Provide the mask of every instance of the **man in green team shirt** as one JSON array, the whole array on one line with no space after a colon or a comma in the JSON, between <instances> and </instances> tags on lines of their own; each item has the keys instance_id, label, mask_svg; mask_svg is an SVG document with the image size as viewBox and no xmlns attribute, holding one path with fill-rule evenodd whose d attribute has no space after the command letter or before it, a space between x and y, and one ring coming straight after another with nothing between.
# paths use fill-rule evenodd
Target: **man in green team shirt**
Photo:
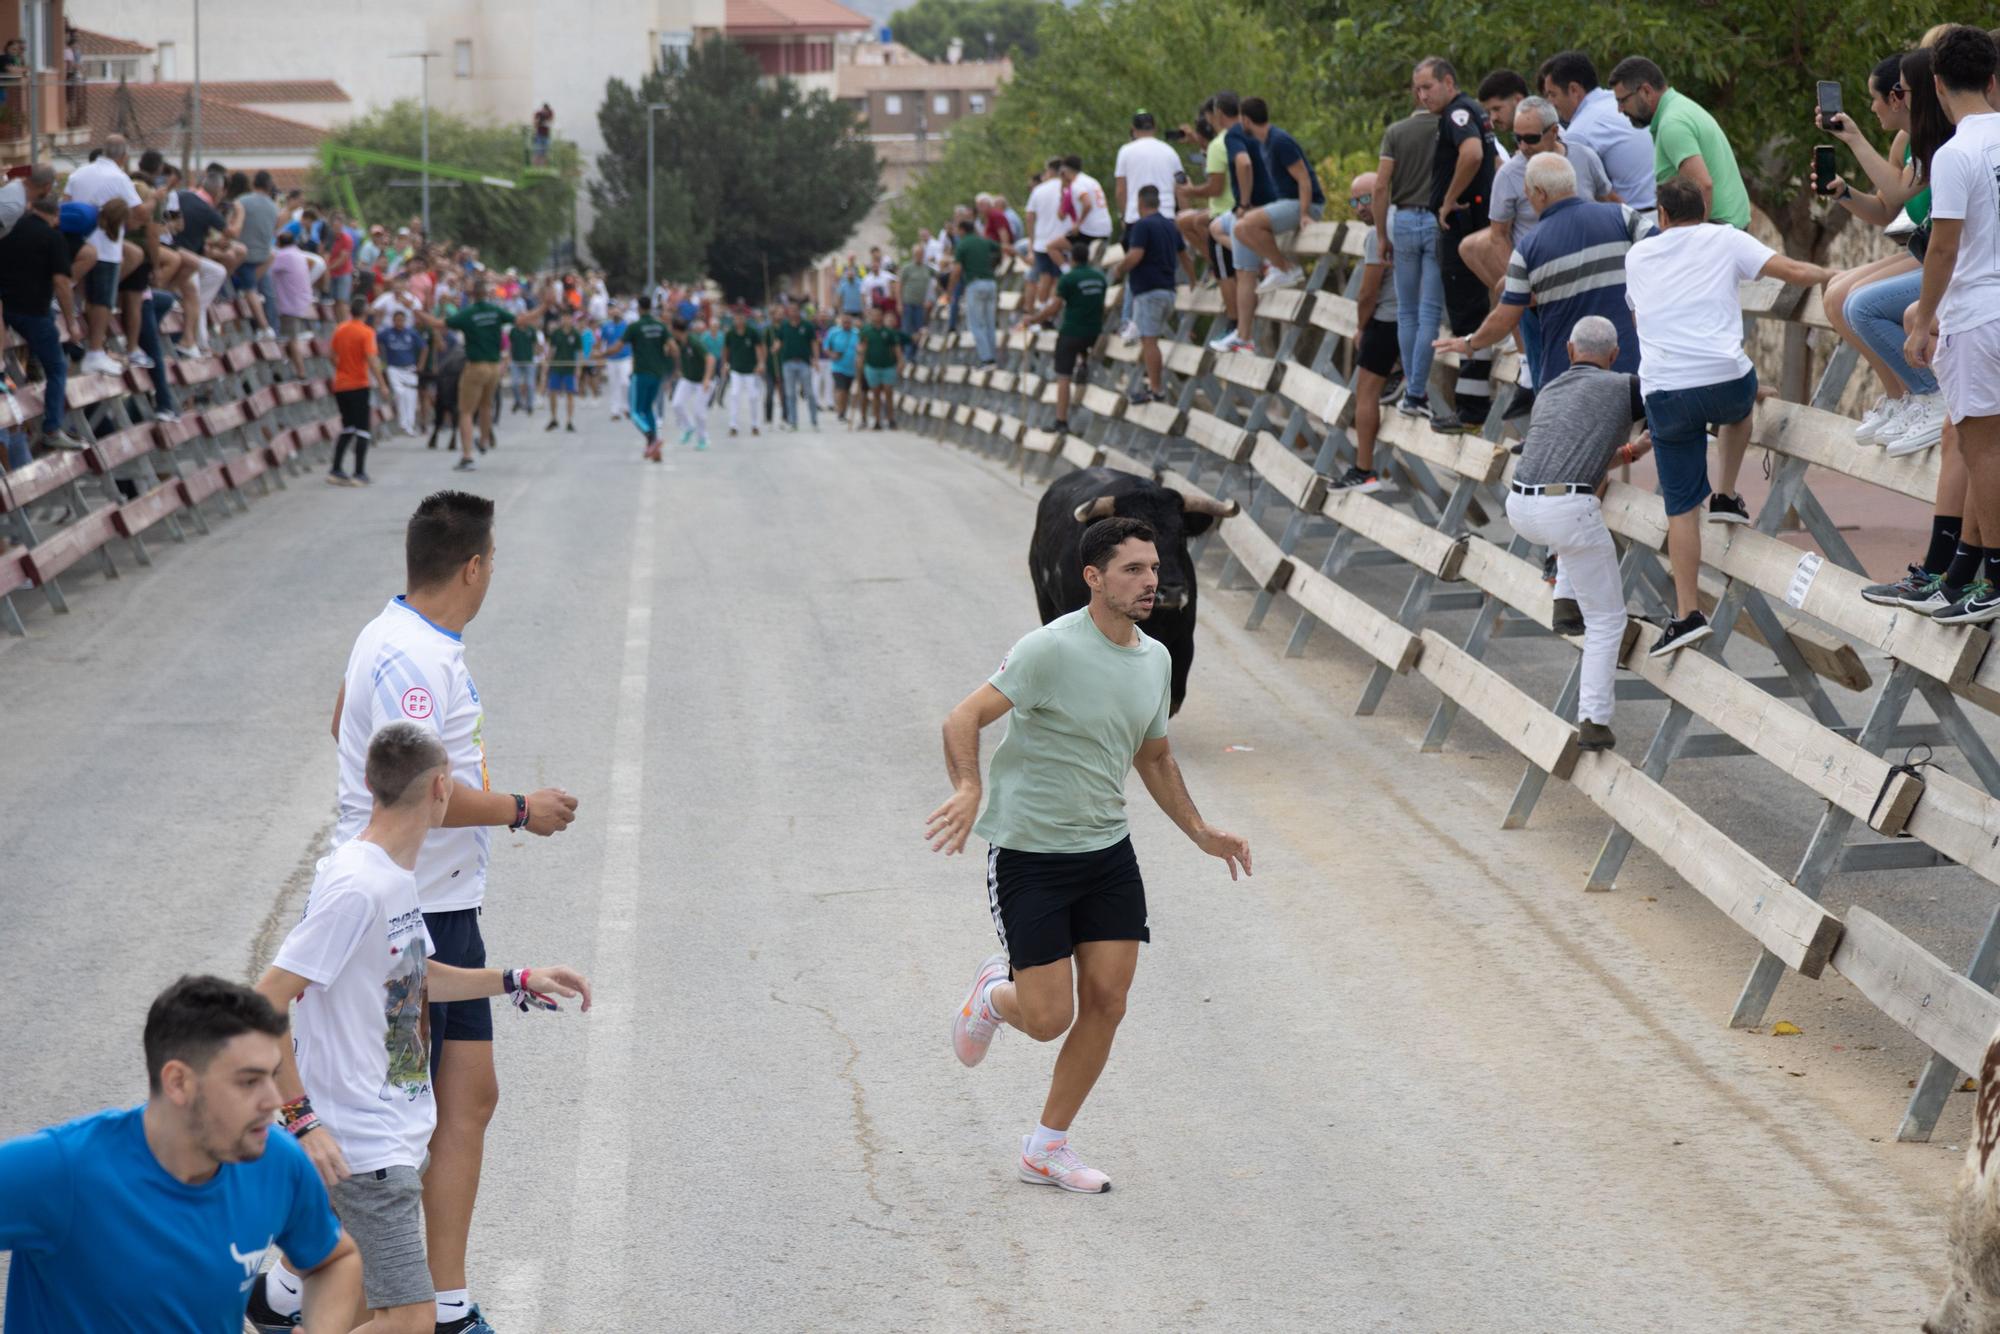
<instances>
[{"instance_id":1,"label":"man in green team shirt","mask_svg":"<svg viewBox=\"0 0 2000 1334\"><path fill-rule=\"evenodd\" d=\"M493 416L502 372L502 342L504 331L516 322L514 315L488 300L489 290L485 279L479 279L471 286L472 303L441 319L420 311L414 312L418 321L433 329L451 328L463 336L467 364L461 379L458 415L461 455L456 471L473 471L476 466L473 456L476 438L481 452L496 445ZM524 314L522 323L541 323L545 310Z\"/></svg>"},{"instance_id":2,"label":"man in green team shirt","mask_svg":"<svg viewBox=\"0 0 2000 1334\"><path fill-rule=\"evenodd\" d=\"M512 393L511 411L533 414L538 354L539 333L535 330L521 325L508 329L509 374Z\"/></svg>"},{"instance_id":3,"label":"man in green team shirt","mask_svg":"<svg viewBox=\"0 0 2000 1334\"><path fill-rule=\"evenodd\" d=\"M605 350L607 357L624 347L632 351L633 368L629 408L631 419L645 440L644 457L656 462L663 461L658 436L657 409L664 382L672 373L675 350L673 335L666 324L653 314L651 297L643 295L636 299L637 313L617 341Z\"/></svg>"},{"instance_id":4,"label":"man in green team shirt","mask_svg":"<svg viewBox=\"0 0 2000 1334\"><path fill-rule=\"evenodd\" d=\"M818 356L818 330L806 317L803 306L795 304L789 317L777 326L779 360L783 385L783 415L789 429L798 430L798 397L802 395L809 411L813 430L818 430L817 405L812 385L814 366Z\"/></svg>"},{"instance_id":5,"label":"man in green team shirt","mask_svg":"<svg viewBox=\"0 0 2000 1334\"><path fill-rule=\"evenodd\" d=\"M977 233L970 218L958 223L960 235L955 246L951 285L954 295L960 296L968 325L973 335L978 365L984 369L996 366L995 340L997 312L997 290L995 268L999 254L998 245Z\"/></svg>"},{"instance_id":6,"label":"man in green team shirt","mask_svg":"<svg viewBox=\"0 0 2000 1334\"><path fill-rule=\"evenodd\" d=\"M1064 273L1045 307L1020 321L1023 328L1032 323L1046 323L1061 315L1054 357L1057 391L1057 416L1052 428L1060 434L1069 431L1068 415L1073 384L1087 384L1090 355L1102 332L1107 282L1104 273L1084 258Z\"/></svg>"},{"instance_id":7,"label":"man in green team shirt","mask_svg":"<svg viewBox=\"0 0 2000 1334\"><path fill-rule=\"evenodd\" d=\"M558 401L567 402L567 429L574 434L574 407L577 390L577 374L583 340L573 312L565 309L560 315L554 328L547 331L546 374L546 389L550 410L546 431L554 432L562 424L558 416Z\"/></svg>"},{"instance_id":8,"label":"man in green team shirt","mask_svg":"<svg viewBox=\"0 0 2000 1334\"><path fill-rule=\"evenodd\" d=\"M889 311L879 306L868 309L866 325L860 331L865 389L862 412L865 426L868 419L868 406L874 405L873 428L879 430L893 426L893 396L906 337L891 319Z\"/></svg>"},{"instance_id":9,"label":"man in green team shirt","mask_svg":"<svg viewBox=\"0 0 2000 1334\"><path fill-rule=\"evenodd\" d=\"M680 377L673 390L672 403L677 419L683 427L682 445L695 438L697 450L706 450L708 443L706 419L712 396L716 362L699 330L692 330L685 322L676 321L674 325L675 342L679 350Z\"/></svg>"},{"instance_id":10,"label":"man in green team shirt","mask_svg":"<svg viewBox=\"0 0 2000 1334\"><path fill-rule=\"evenodd\" d=\"M762 331L750 327L747 310L739 307L733 314L732 326L723 338L723 356L728 372L727 394L729 433L733 438L738 435L739 407L748 404L751 436L760 434L756 422L762 375L766 364L766 342Z\"/></svg>"}]
</instances>

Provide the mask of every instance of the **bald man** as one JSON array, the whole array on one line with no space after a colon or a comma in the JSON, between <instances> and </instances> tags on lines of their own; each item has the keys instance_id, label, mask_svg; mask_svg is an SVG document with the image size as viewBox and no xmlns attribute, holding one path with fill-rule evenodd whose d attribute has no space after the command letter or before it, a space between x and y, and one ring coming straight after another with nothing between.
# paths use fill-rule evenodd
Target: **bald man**
<instances>
[{"instance_id":1,"label":"bald man","mask_svg":"<svg viewBox=\"0 0 2000 1334\"><path fill-rule=\"evenodd\" d=\"M1359 331L1354 390L1356 460L1333 485L1337 489L1374 493L1384 485L1375 469L1374 448L1380 427L1382 399L1400 360L1395 283L1388 263L1382 255L1374 195L1378 180L1376 172L1366 172L1355 177L1349 188L1349 204L1365 227L1362 283L1357 299L1357 325Z\"/></svg>"}]
</instances>

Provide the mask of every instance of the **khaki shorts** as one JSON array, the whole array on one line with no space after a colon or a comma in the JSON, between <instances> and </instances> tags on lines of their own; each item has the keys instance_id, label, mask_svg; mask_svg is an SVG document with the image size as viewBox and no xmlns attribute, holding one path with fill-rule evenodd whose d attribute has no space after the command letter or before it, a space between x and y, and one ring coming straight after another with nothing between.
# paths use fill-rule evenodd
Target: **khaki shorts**
<instances>
[{"instance_id":1,"label":"khaki shorts","mask_svg":"<svg viewBox=\"0 0 2000 1334\"><path fill-rule=\"evenodd\" d=\"M469 362L463 372L460 389L460 412L468 419L476 419L481 410L489 404L496 403L502 375L501 363L497 362Z\"/></svg>"}]
</instances>

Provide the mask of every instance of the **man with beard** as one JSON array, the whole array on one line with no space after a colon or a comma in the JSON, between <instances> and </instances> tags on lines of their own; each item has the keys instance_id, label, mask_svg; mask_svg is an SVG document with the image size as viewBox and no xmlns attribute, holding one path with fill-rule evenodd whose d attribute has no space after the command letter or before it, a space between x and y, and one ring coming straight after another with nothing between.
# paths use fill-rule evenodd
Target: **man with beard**
<instances>
[{"instance_id":1,"label":"man with beard","mask_svg":"<svg viewBox=\"0 0 2000 1334\"><path fill-rule=\"evenodd\" d=\"M1081 559L1091 601L1020 639L991 679L959 704L945 721L942 738L954 794L928 817L926 833L934 851L958 854L973 831L988 841L988 902L1003 950L984 959L952 1024L955 1054L967 1067L980 1063L1002 1022L1043 1043L1066 1034L1039 1124L1020 1144L1017 1173L1023 1180L1080 1193L1106 1193L1108 1175L1085 1164L1067 1144L1069 1127L1105 1066L1148 929L1144 888L1123 809L1126 773L1135 766L1156 802L1203 851L1226 861L1233 878L1251 868L1249 841L1208 825L1191 801L1167 740L1171 666L1166 648L1138 628L1154 607L1160 564L1153 527L1138 518L1114 515L1091 524L1081 536ZM992 762L992 797L980 815L979 731L1011 711L1009 726Z\"/></svg>"}]
</instances>

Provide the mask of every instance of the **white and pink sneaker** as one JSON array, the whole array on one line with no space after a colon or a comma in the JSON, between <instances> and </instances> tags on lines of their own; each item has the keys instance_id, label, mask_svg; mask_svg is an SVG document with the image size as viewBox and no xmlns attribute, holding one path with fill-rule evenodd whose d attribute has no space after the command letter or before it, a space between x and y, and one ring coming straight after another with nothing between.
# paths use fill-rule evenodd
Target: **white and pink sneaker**
<instances>
[{"instance_id":1,"label":"white and pink sneaker","mask_svg":"<svg viewBox=\"0 0 2000 1334\"><path fill-rule=\"evenodd\" d=\"M1053 1141L1040 1151L1031 1151L1032 1136L1024 1136L1018 1174L1024 1181L1055 1186L1063 1190L1078 1193L1107 1193L1111 1188L1110 1178L1104 1173L1084 1164L1064 1139Z\"/></svg>"},{"instance_id":2,"label":"white and pink sneaker","mask_svg":"<svg viewBox=\"0 0 2000 1334\"><path fill-rule=\"evenodd\" d=\"M1009 969L1008 955L995 952L982 961L966 999L954 1017L952 1027L953 1048L960 1062L968 1067L977 1066L985 1055L1002 1019L986 1005L984 993L990 982L1007 977Z\"/></svg>"}]
</instances>

